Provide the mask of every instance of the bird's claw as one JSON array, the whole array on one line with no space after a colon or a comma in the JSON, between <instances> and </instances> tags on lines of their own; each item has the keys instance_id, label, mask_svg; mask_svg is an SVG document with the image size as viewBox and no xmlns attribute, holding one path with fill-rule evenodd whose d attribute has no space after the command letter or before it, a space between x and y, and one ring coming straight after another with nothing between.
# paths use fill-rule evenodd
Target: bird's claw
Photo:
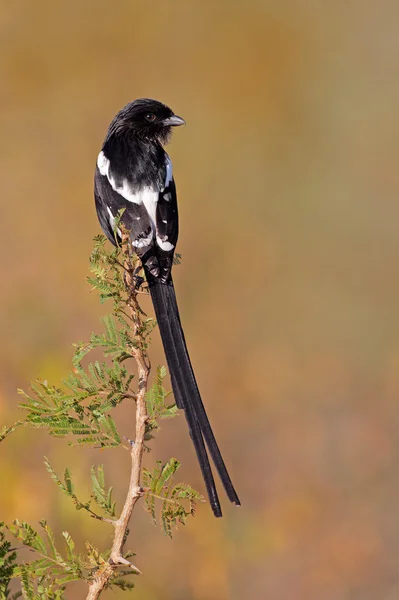
<instances>
[{"instance_id":1,"label":"bird's claw","mask_svg":"<svg viewBox=\"0 0 399 600\"><path fill-rule=\"evenodd\" d=\"M144 278L138 275L134 275L133 278L134 288L137 292L138 291L144 282L145 280Z\"/></svg>"},{"instance_id":2,"label":"bird's claw","mask_svg":"<svg viewBox=\"0 0 399 600\"><path fill-rule=\"evenodd\" d=\"M132 287L135 291L139 291L140 288L145 281L144 277L139 276L137 270L135 270L133 274L124 272L123 275L124 283L127 290L132 289Z\"/></svg>"}]
</instances>

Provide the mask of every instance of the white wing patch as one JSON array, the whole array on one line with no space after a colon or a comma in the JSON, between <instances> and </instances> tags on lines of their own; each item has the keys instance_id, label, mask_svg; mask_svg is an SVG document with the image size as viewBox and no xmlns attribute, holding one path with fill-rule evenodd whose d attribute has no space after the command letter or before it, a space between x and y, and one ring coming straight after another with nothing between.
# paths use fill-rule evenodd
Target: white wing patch
<instances>
[{"instance_id":1,"label":"white wing patch","mask_svg":"<svg viewBox=\"0 0 399 600\"><path fill-rule=\"evenodd\" d=\"M98 168L101 174L101 175L105 175L108 176L108 171L110 162L102 151L101 151L98 156L97 163Z\"/></svg>"},{"instance_id":2,"label":"white wing patch","mask_svg":"<svg viewBox=\"0 0 399 600\"><path fill-rule=\"evenodd\" d=\"M141 201L145 208L150 218L152 231L149 237L142 241L147 243L142 244L143 246L148 244L151 240L153 232L156 232L156 212L159 192L150 188L145 188L137 194L137 197L140 197ZM174 247L169 241L163 240L157 235L156 237L157 243L161 249L165 251L171 251Z\"/></svg>"},{"instance_id":3,"label":"white wing patch","mask_svg":"<svg viewBox=\"0 0 399 600\"><path fill-rule=\"evenodd\" d=\"M167 251L171 251L174 247L174 245L164 239L163 241L158 235L157 237L157 243L162 250Z\"/></svg>"},{"instance_id":4,"label":"white wing patch","mask_svg":"<svg viewBox=\"0 0 399 600\"><path fill-rule=\"evenodd\" d=\"M109 218L112 230L114 230L115 224L115 218L112 213L112 212L108 206L107 205L107 209L109 216ZM117 232L122 238L122 234L120 229L118 228L117 227Z\"/></svg>"},{"instance_id":5,"label":"white wing patch","mask_svg":"<svg viewBox=\"0 0 399 600\"><path fill-rule=\"evenodd\" d=\"M144 238L141 238L137 240L133 240L131 244L137 248L139 248L147 246L150 244L153 238L153 231L152 228L148 236Z\"/></svg>"},{"instance_id":6,"label":"white wing patch","mask_svg":"<svg viewBox=\"0 0 399 600\"><path fill-rule=\"evenodd\" d=\"M140 204L143 204L150 218L152 227L155 231L156 227L156 213L159 191L149 188L143 188L137 195L140 199Z\"/></svg>"},{"instance_id":7,"label":"white wing patch","mask_svg":"<svg viewBox=\"0 0 399 600\"><path fill-rule=\"evenodd\" d=\"M164 189L168 187L169 183L171 182L173 178L173 174L172 163L168 155L166 155L166 176Z\"/></svg>"},{"instance_id":8,"label":"white wing patch","mask_svg":"<svg viewBox=\"0 0 399 600\"><path fill-rule=\"evenodd\" d=\"M106 176L113 190L115 191L128 201L135 203L140 205L142 203L139 196L141 192L137 193L133 193L129 186L129 182L125 179L123 182L122 186L117 186L115 180L110 172L110 161L105 155L103 151L98 154L97 165L101 175Z\"/></svg>"},{"instance_id":9,"label":"white wing patch","mask_svg":"<svg viewBox=\"0 0 399 600\"><path fill-rule=\"evenodd\" d=\"M113 190L119 194L128 201L139 205L143 204L149 216L151 224L151 232L147 237L139 240L133 241L133 245L139 248L150 244L154 234L156 234L156 211L159 194L159 190L149 187L145 187L134 193L130 190L129 182L125 179L122 186L117 186L115 181L110 172L110 161L105 155L103 151L98 154L97 165L101 175L106 176ZM172 164L168 155L166 158L166 172L165 187L167 187L172 180L173 176L172 171ZM156 236L157 243L162 250L166 251L170 251L175 247L165 239L163 241L157 234ZM115 219L109 207L107 207L112 228L114 228ZM117 232L121 235L119 228Z\"/></svg>"}]
</instances>

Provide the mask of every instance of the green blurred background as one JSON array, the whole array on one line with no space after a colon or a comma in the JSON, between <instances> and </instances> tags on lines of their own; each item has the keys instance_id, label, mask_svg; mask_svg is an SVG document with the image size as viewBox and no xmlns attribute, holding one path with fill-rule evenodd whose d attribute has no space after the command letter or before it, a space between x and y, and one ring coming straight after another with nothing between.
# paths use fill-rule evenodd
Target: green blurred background
<instances>
[{"instance_id":1,"label":"green blurred background","mask_svg":"<svg viewBox=\"0 0 399 600\"><path fill-rule=\"evenodd\" d=\"M1 310L0 422L8 423L16 416L17 390L39 374L55 384L68 372L72 343L97 330L104 310L85 281L92 238L99 231L92 196L93 167L108 124L119 108L136 97L147 96L162 100L188 121L169 146L179 193L181 232L178 248L184 259L175 276L182 315L202 394L243 505L239 510L224 503L224 519L215 521L208 506L201 506L195 519L171 541L154 528L140 506L134 513L129 544L144 575L137 579L136 595L143 600L217 600L248 598L279 600L394 600L399 597L399 430L397 403L399 388L398 247L399 53L399 3L388 0L335 0L160 1L150 0L80 1L4 0L0 4ZM128 467L124 453L71 450L39 431L20 430L2 445L0 518L8 521L16 517L34 522L45 516L58 531L68 530L81 545L86 538L103 549L109 545L111 531L75 511L52 484L42 464L44 454L60 472L68 464L84 491L90 464L104 462L119 501L124 497ZM183 460L182 478L203 491L203 485L183 419L164 424L148 462L173 455ZM133 435L133 409L127 406L121 420L124 434ZM153 335L152 364L164 361L158 335ZM67 598L84 598L85 587L76 586Z\"/></svg>"}]
</instances>

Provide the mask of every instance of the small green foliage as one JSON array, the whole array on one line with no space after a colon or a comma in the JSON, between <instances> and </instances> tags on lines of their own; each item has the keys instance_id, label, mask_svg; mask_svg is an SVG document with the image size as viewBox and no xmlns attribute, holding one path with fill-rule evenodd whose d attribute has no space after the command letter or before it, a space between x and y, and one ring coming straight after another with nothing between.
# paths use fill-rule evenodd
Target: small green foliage
<instances>
[{"instance_id":1,"label":"small green foliage","mask_svg":"<svg viewBox=\"0 0 399 600\"><path fill-rule=\"evenodd\" d=\"M45 459L45 464L46 468L49 473L51 478L56 484L66 495L70 497L74 504L77 510L83 509L88 510L90 509L90 502L82 503L77 497L74 491L74 486L70 472L67 467L64 472L64 482L62 482L55 472L46 458Z\"/></svg>"},{"instance_id":2,"label":"small green foliage","mask_svg":"<svg viewBox=\"0 0 399 600\"><path fill-rule=\"evenodd\" d=\"M73 360L74 368L64 381L66 389L50 386L46 381L36 380L31 386L32 393L28 394L21 390L18 392L24 397L25 401L20 403L19 407L27 412L26 423L34 427L47 429L52 436L61 438L71 434L77 438L75 443L82 445L86 444L99 447L112 447L121 445L121 439L112 417L108 414L111 409L118 405L125 399L133 396L131 385L133 378L117 360L113 361L111 366L104 363L89 363L86 372L76 358L82 354L82 346L78 345Z\"/></svg>"},{"instance_id":3,"label":"small green foliage","mask_svg":"<svg viewBox=\"0 0 399 600\"><path fill-rule=\"evenodd\" d=\"M104 356L110 356L119 362L120 362L133 357L131 349L138 343L132 338L130 330L122 328L117 329L115 321L112 316L108 315L102 319L106 331L101 335L92 334L90 342L91 347L101 347L103 350Z\"/></svg>"},{"instance_id":4,"label":"small green foliage","mask_svg":"<svg viewBox=\"0 0 399 600\"><path fill-rule=\"evenodd\" d=\"M86 546L88 560L91 566L95 568L102 568L107 564L106 561L101 554L98 549L93 546L90 542L86 542L85 546Z\"/></svg>"},{"instance_id":5,"label":"small green foliage","mask_svg":"<svg viewBox=\"0 0 399 600\"><path fill-rule=\"evenodd\" d=\"M133 589L134 588L134 584L122 578L117 578L119 579L115 579L112 583L112 585L116 586L123 591L129 591ZM138 574L133 571L130 571L126 574Z\"/></svg>"},{"instance_id":6,"label":"small green foliage","mask_svg":"<svg viewBox=\"0 0 399 600\"><path fill-rule=\"evenodd\" d=\"M148 469L143 469L143 481L145 492L145 502L146 508L152 517L154 524L157 522L156 518L155 499L161 500L160 515L160 520L162 524L163 532L170 537L172 537L172 527L177 527L178 523L185 524L188 515L194 516L196 509L196 503L204 501L203 497L190 486L182 483L172 485L172 478L180 466L180 462L172 457L168 462L162 465L161 461L157 461L156 466L151 473Z\"/></svg>"},{"instance_id":7,"label":"small green foliage","mask_svg":"<svg viewBox=\"0 0 399 600\"><path fill-rule=\"evenodd\" d=\"M109 552L102 553L90 543L86 542L86 552L82 555L75 554L75 544L68 532L61 532L64 544L64 553L58 549L53 532L45 520L39 522L44 533L42 536L27 523L16 520L9 530L23 545L32 549L40 557L28 563L23 563L17 566L13 565L10 573L12 578L20 578L22 597L34 600L54 599L63 598L63 593L69 581L84 580L90 583L97 574L99 569L104 569L108 564ZM138 575L133 569L117 570L112 576L108 585L115 585L127 589L132 589L133 584L119 579L123 576ZM14 600L10 596L9 600ZM129 552L125 556L129 556Z\"/></svg>"},{"instance_id":8,"label":"small green foliage","mask_svg":"<svg viewBox=\"0 0 399 600\"><path fill-rule=\"evenodd\" d=\"M90 270L93 276L88 278L88 282L92 285L92 289L96 289L99 294L101 304L108 299L113 299L115 303L121 300L121 290L123 286L123 274L116 268L121 256L121 251L120 247L113 248L111 252L107 252L105 246L107 238L103 235L97 235L94 239L94 247L90 259Z\"/></svg>"},{"instance_id":9,"label":"small green foliage","mask_svg":"<svg viewBox=\"0 0 399 600\"><path fill-rule=\"evenodd\" d=\"M9 530L19 542L33 550L40 557L28 563L23 563L14 569L13 576L21 580L22 597L37 600L47 598L62 598L66 583L76 580L87 580L90 575L84 559L74 553L74 543L67 531L62 534L66 548L64 557L62 553L57 547L54 534L52 530L45 520L40 521L40 525L44 533L41 535L28 523L15 520L13 525L9 526Z\"/></svg>"},{"instance_id":10,"label":"small green foliage","mask_svg":"<svg viewBox=\"0 0 399 600\"><path fill-rule=\"evenodd\" d=\"M172 418L178 415L178 410L176 404L166 404L166 399L170 394L163 386L163 380L166 376L166 371L165 367L157 366L155 380L152 386L148 391L146 395L146 402L149 418L146 425L146 439L147 441L153 438L153 432L159 428L157 421L159 419Z\"/></svg>"},{"instance_id":11,"label":"small green foliage","mask_svg":"<svg viewBox=\"0 0 399 600\"><path fill-rule=\"evenodd\" d=\"M113 489L112 485L107 491L105 487L105 482L103 465L99 465L96 470L93 466L91 469L92 493L92 497L98 506L99 506L111 517L115 517L116 502L112 502L112 493Z\"/></svg>"},{"instance_id":12,"label":"small green foliage","mask_svg":"<svg viewBox=\"0 0 399 600\"><path fill-rule=\"evenodd\" d=\"M11 543L6 538L4 527L4 522L0 522L0 600L15 600L22 595L21 593L12 595L9 586L14 574L14 572L17 567L17 555L16 551L12 549Z\"/></svg>"}]
</instances>

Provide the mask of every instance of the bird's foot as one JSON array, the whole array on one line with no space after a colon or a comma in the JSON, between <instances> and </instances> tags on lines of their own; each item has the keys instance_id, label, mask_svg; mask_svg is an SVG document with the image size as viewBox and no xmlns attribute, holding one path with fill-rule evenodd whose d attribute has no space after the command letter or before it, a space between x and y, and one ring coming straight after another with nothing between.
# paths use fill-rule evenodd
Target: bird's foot
<instances>
[{"instance_id":1,"label":"bird's foot","mask_svg":"<svg viewBox=\"0 0 399 600\"><path fill-rule=\"evenodd\" d=\"M140 265L134 269L132 280L133 278L133 283L135 291L139 291L141 287L145 281L145 278L139 275L140 271L142 270L142 266Z\"/></svg>"},{"instance_id":2,"label":"bird's foot","mask_svg":"<svg viewBox=\"0 0 399 600\"><path fill-rule=\"evenodd\" d=\"M142 276L138 275L141 269L141 266L136 268L133 272L128 272L124 271L123 275L124 281L125 286L127 290L132 290L139 291L145 280Z\"/></svg>"},{"instance_id":3,"label":"bird's foot","mask_svg":"<svg viewBox=\"0 0 399 600\"><path fill-rule=\"evenodd\" d=\"M142 285L145 281L145 279L141 276L137 275L133 275L133 279L134 289L137 291L139 291Z\"/></svg>"}]
</instances>

